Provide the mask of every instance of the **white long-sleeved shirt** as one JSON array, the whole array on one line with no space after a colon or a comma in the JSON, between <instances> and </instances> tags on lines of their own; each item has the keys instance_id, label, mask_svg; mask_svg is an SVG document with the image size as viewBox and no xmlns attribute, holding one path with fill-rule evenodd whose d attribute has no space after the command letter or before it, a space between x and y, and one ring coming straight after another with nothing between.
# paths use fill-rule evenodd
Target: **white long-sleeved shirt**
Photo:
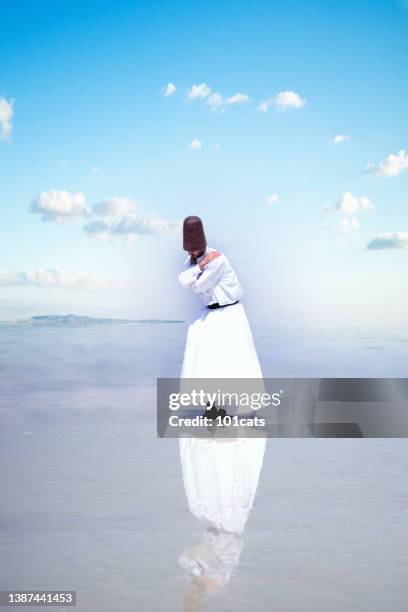
<instances>
[{"instance_id":1,"label":"white long-sleeved shirt","mask_svg":"<svg viewBox=\"0 0 408 612\"><path fill-rule=\"evenodd\" d=\"M207 247L203 255L197 259L196 265L190 265L190 256L185 262L186 269L179 275L179 281L182 287L189 289L200 295L206 305L217 303L221 305L229 304L241 299L244 293L243 289L238 279L227 258L223 254L213 259L210 263L206 265L203 271L200 268L199 263L204 256L215 249Z\"/></svg>"}]
</instances>

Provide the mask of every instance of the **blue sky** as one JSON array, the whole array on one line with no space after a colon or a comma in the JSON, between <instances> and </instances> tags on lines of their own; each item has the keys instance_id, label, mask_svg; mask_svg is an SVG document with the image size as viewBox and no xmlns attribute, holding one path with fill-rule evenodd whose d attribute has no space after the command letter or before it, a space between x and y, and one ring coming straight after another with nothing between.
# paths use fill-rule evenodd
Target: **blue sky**
<instances>
[{"instance_id":1,"label":"blue sky","mask_svg":"<svg viewBox=\"0 0 408 612\"><path fill-rule=\"evenodd\" d=\"M2 212L0 279L0 318L12 318L47 312L74 312L107 316L184 317L186 297L177 285L176 274L184 259L178 223L188 214L202 215L210 244L227 252L247 291L247 303L252 315L275 325L292 322L333 326L390 324L405 327L408 302L407 279L408 147L406 58L408 54L408 5L402 1L332 2L28 2L0 2L0 204ZM168 97L163 94L169 82L177 89ZM191 99L193 84L202 95ZM51 207L43 221L44 206Z\"/></svg>"}]
</instances>

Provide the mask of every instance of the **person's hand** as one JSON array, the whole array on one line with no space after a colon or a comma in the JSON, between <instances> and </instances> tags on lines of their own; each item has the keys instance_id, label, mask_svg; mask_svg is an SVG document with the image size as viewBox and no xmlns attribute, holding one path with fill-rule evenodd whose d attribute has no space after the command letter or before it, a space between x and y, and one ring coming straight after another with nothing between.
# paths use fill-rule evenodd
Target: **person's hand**
<instances>
[{"instance_id":1,"label":"person's hand","mask_svg":"<svg viewBox=\"0 0 408 612\"><path fill-rule=\"evenodd\" d=\"M206 265L212 261L212 260L221 255L221 253L217 251L211 251L199 262L199 266L202 271Z\"/></svg>"}]
</instances>

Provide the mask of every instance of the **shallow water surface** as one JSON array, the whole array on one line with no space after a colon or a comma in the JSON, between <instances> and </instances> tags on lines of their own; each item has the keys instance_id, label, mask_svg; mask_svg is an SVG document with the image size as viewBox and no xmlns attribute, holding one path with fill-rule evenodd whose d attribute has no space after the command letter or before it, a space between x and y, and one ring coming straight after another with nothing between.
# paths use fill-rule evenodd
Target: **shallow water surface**
<instances>
[{"instance_id":1,"label":"shallow water surface","mask_svg":"<svg viewBox=\"0 0 408 612\"><path fill-rule=\"evenodd\" d=\"M189 511L191 492L186 495L178 440L156 439L155 381L157 376L178 376L186 330L185 324L134 324L64 328L7 327L0 329L0 428L1 496L0 513L0 589L76 589L80 612L162 612L205 610L213 612L302 611L407 611L408 487L408 442L404 439L268 439L257 478L250 461L236 461L228 448L215 451L231 480L231 494L226 484L217 491L212 481L203 484L206 462L215 461L212 449L195 471L192 483L198 492L210 490L212 498L196 497L205 515L218 512L219 523L216 528ZM408 343L391 336L294 337L253 328L265 376L406 376ZM238 533L223 531L222 511L242 511L244 528Z\"/></svg>"}]
</instances>

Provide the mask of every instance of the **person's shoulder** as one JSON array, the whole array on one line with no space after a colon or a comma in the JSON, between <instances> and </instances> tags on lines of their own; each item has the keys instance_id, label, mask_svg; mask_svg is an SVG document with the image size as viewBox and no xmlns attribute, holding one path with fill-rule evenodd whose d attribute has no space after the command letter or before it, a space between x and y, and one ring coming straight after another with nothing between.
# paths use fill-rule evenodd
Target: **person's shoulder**
<instances>
[{"instance_id":1,"label":"person's shoulder","mask_svg":"<svg viewBox=\"0 0 408 612\"><path fill-rule=\"evenodd\" d=\"M211 267L215 267L226 266L224 265L228 263L228 261L224 253L223 253L217 249L211 249L212 252L216 251L220 253L220 255L211 260L210 264L208 264L213 266Z\"/></svg>"},{"instance_id":2,"label":"person's shoulder","mask_svg":"<svg viewBox=\"0 0 408 612\"><path fill-rule=\"evenodd\" d=\"M228 262L228 260L224 252L223 252L219 249L212 248L208 250L211 251L216 251L220 253L221 254L212 261L218 261L218 263L225 262L229 263Z\"/></svg>"}]
</instances>

